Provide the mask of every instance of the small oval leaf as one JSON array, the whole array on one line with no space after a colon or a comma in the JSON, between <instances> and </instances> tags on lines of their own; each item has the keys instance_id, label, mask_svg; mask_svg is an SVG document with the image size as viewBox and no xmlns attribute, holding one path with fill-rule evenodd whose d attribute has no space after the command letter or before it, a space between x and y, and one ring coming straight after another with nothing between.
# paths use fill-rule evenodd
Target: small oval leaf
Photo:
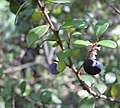
<instances>
[{"instance_id":1,"label":"small oval leaf","mask_svg":"<svg viewBox=\"0 0 120 108\"><path fill-rule=\"evenodd\" d=\"M111 48L116 48L117 46L117 45L114 41L110 40L101 40L103 41L99 41L98 44L99 45Z\"/></svg>"},{"instance_id":2,"label":"small oval leaf","mask_svg":"<svg viewBox=\"0 0 120 108\"><path fill-rule=\"evenodd\" d=\"M95 102L94 98L93 98L89 96L90 97L87 97L81 100L81 101L78 106L78 108L95 108Z\"/></svg>"},{"instance_id":3,"label":"small oval leaf","mask_svg":"<svg viewBox=\"0 0 120 108\"><path fill-rule=\"evenodd\" d=\"M57 55L57 56L59 59L60 60L64 60L69 57L72 56L72 50L70 49L67 50L58 52Z\"/></svg>"},{"instance_id":4,"label":"small oval leaf","mask_svg":"<svg viewBox=\"0 0 120 108\"><path fill-rule=\"evenodd\" d=\"M87 24L83 21L81 20L70 20L72 21L67 22L69 21L65 22L65 24L64 24L59 28L62 29L75 28L85 28Z\"/></svg>"},{"instance_id":5,"label":"small oval leaf","mask_svg":"<svg viewBox=\"0 0 120 108\"><path fill-rule=\"evenodd\" d=\"M22 93L23 94L25 92L26 88L26 83L27 82L23 81L20 86Z\"/></svg>"},{"instance_id":6,"label":"small oval leaf","mask_svg":"<svg viewBox=\"0 0 120 108\"><path fill-rule=\"evenodd\" d=\"M52 2L53 3L66 5L71 5L72 4L70 0L48 0L48 2Z\"/></svg>"},{"instance_id":7,"label":"small oval leaf","mask_svg":"<svg viewBox=\"0 0 120 108\"><path fill-rule=\"evenodd\" d=\"M105 21L100 21L98 22L97 22L94 28L95 36L98 38L106 31L109 25L109 23Z\"/></svg>"},{"instance_id":8,"label":"small oval leaf","mask_svg":"<svg viewBox=\"0 0 120 108\"><path fill-rule=\"evenodd\" d=\"M34 44L34 42L35 42L46 33L49 27L48 25L44 25L36 27L29 31L28 35L26 37L27 44L30 46Z\"/></svg>"},{"instance_id":9,"label":"small oval leaf","mask_svg":"<svg viewBox=\"0 0 120 108\"><path fill-rule=\"evenodd\" d=\"M79 32L75 32L71 34L73 35L71 36L75 36L83 34Z\"/></svg>"},{"instance_id":10,"label":"small oval leaf","mask_svg":"<svg viewBox=\"0 0 120 108\"><path fill-rule=\"evenodd\" d=\"M40 96L41 101L45 104L50 102L52 100L52 96L51 92L50 92L46 90L45 92L44 90Z\"/></svg>"},{"instance_id":11,"label":"small oval leaf","mask_svg":"<svg viewBox=\"0 0 120 108\"><path fill-rule=\"evenodd\" d=\"M75 44L83 46L88 46L92 45L92 43L88 41L81 40L77 40L73 43Z\"/></svg>"},{"instance_id":12,"label":"small oval leaf","mask_svg":"<svg viewBox=\"0 0 120 108\"><path fill-rule=\"evenodd\" d=\"M57 65L57 69L59 72L63 72L63 71L66 67L66 65L64 61L62 60L60 61L59 61Z\"/></svg>"}]
</instances>

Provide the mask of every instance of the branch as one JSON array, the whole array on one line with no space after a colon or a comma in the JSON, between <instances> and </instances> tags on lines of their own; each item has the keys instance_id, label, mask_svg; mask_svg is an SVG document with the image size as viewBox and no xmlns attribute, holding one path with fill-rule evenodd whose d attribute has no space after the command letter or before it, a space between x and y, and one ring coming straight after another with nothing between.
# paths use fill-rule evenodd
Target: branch
<instances>
[{"instance_id":1,"label":"branch","mask_svg":"<svg viewBox=\"0 0 120 108\"><path fill-rule=\"evenodd\" d=\"M120 15L120 10L116 7L108 3L107 0L104 0L105 3L109 6L119 15Z\"/></svg>"},{"instance_id":2,"label":"branch","mask_svg":"<svg viewBox=\"0 0 120 108\"><path fill-rule=\"evenodd\" d=\"M45 9L46 7L47 6L42 6L42 4L40 0L37 0L38 5L41 10L43 13L45 17L48 22L51 29L55 35L57 40L57 42L60 46L63 51L64 51L63 45L61 40L58 34L59 34L59 31L56 30L48 14Z\"/></svg>"},{"instance_id":3,"label":"branch","mask_svg":"<svg viewBox=\"0 0 120 108\"><path fill-rule=\"evenodd\" d=\"M41 62L36 62L36 61L28 63L18 66L14 67L10 67L4 70L5 72L3 73L13 73L20 70L33 66L38 64L46 68L49 66L42 60L39 61Z\"/></svg>"},{"instance_id":4,"label":"branch","mask_svg":"<svg viewBox=\"0 0 120 108\"><path fill-rule=\"evenodd\" d=\"M100 98L111 101L111 102L115 102L120 103L120 99L109 97L106 96L102 94L98 94L94 91L85 83L84 82L81 78L80 75L79 70L80 70L83 65L82 63L82 66L81 65L79 69L76 68L72 62L72 59L70 58L68 58L68 60L70 64L69 68L71 68L75 74L79 81L84 90L85 90L90 94L96 98ZM51 29L55 35L58 40L59 41L57 41L60 46L62 51L64 51L63 45L60 38L58 32L60 31L56 31L54 26L50 19L50 18L46 12L45 10L45 6L42 6L41 2L39 1L41 0L37 0L37 2L39 6L39 7L43 13L50 26Z\"/></svg>"},{"instance_id":5,"label":"branch","mask_svg":"<svg viewBox=\"0 0 120 108\"><path fill-rule=\"evenodd\" d=\"M16 96L14 92L13 95L12 104L12 108L16 108L15 107Z\"/></svg>"},{"instance_id":6,"label":"branch","mask_svg":"<svg viewBox=\"0 0 120 108\"><path fill-rule=\"evenodd\" d=\"M85 83L84 82L81 78L80 75L75 68L74 66L74 68L72 67L73 72L74 72L78 79L80 83L84 90L85 90L90 94L96 98L100 98L113 102L120 103L120 99L116 98L108 97L107 96L102 94L98 94L94 91L90 88L92 87L90 87Z\"/></svg>"}]
</instances>

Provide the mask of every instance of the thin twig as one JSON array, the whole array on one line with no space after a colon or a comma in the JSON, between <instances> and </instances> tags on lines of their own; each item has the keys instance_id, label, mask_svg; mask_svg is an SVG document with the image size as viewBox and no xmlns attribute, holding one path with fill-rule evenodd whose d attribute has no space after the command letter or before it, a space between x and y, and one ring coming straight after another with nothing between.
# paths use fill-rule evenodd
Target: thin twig
<instances>
[{"instance_id":1,"label":"thin twig","mask_svg":"<svg viewBox=\"0 0 120 108\"><path fill-rule=\"evenodd\" d=\"M16 96L14 92L13 95L12 104L12 108L16 108L15 107Z\"/></svg>"},{"instance_id":2,"label":"thin twig","mask_svg":"<svg viewBox=\"0 0 120 108\"><path fill-rule=\"evenodd\" d=\"M64 50L63 45L61 40L58 34L59 34L59 31L55 29L54 25L53 25L52 21L51 21L49 16L45 9L46 7L47 6L43 6L40 0L37 0L38 5L41 10L43 13L45 17L48 22L51 29L55 35L58 41L57 42L60 46L63 52Z\"/></svg>"},{"instance_id":3,"label":"thin twig","mask_svg":"<svg viewBox=\"0 0 120 108\"><path fill-rule=\"evenodd\" d=\"M13 73L20 70L33 66L39 64L42 66L46 68L48 68L48 65L44 62L42 60L39 62L36 61L28 63L18 66L14 67L9 67L3 71L5 72L3 73Z\"/></svg>"},{"instance_id":4,"label":"thin twig","mask_svg":"<svg viewBox=\"0 0 120 108\"><path fill-rule=\"evenodd\" d=\"M50 51L49 53L48 43L46 41L43 45L44 49L45 57L47 61L48 65L49 64L52 62L51 59L50 57L49 59Z\"/></svg>"},{"instance_id":5,"label":"thin twig","mask_svg":"<svg viewBox=\"0 0 120 108\"><path fill-rule=\"evenodd\" d=\"M110 4L105 0L103 1L109 6L119 15L120 15L120 10L116 7Z\"/></svg>"}]
</instances>

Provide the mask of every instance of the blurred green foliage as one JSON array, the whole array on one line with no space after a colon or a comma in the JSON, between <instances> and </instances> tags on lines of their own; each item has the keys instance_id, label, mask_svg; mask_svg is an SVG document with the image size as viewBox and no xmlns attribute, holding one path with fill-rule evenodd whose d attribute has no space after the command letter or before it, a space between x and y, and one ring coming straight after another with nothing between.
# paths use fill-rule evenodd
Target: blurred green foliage
<instances>
[{"instance_id":1,"label":"blurred green foliage","mask_svg":"<svg viewBox=\"0 0 120 108\"><path fill-rule=\"evenodd\" d=\"M76 40L86 40L85 42L95 42L94 27L97 21L104 20L110 24L107 30L100 38L100 40L112 40L116 42L118 46L114 49L103 47L97 56L97 59L104 63L105 68L106 69L96 76L96 79L90 75L84 74L81 75L81 78L98 93L102 93L108 96L116 97L120 97L119 91L120 87L119 80L120 82L120 16L111 9L104 1L100 0L71 0L72 4L67 0L68 4L67 5L56 4L55 0L51 0L53 2L49 2L50 0L40 0L46 3L47 11L52 21L57 29L62 28L59 33L65 47L67 47L66 43L69 41L67 37L67 32L71 32L73 34L71 38L72 50L75 52L71 55L71 50L68 50L63 53L59 52L60 51L59 47L52 48L51 46L55 45L56 40L54 36L50 30L31 47L28 46L25 39L29 31L34 28L38 26L48 24L44 17L39 8L34 0L27 0L28 2L23 6L16 17L16 13L20 7L26 0L2 0L0 2L0 108L12 108L13 104L15 103L16 108L87 108L89 104L89 108L119 108L118 104L113 102L113 103L106 101L95 99L88 94L80 85L77 79L70 69L64 67L60 67L64 65L62 59L71 56L74 64L78 67L81 65L86 58L90 47L82 47L74 46L73 43ZM56 76L49 74L47 68L49 64L57 58L62 58L61 62L58 68L65 71ZM120 0L106 0L116 7L120 6ZM82 21L86 22L87 26L83 28L76 27L79 22L78 21ZM76 31L74 31L74 27L72 28L66 27L74 22L76 28ZM29 64L24 68L20 65L24 64L31 62L33 63L30 67ZM11 67L15 67L19 66L18 68L14 68L14 70L11 70ZM67 26L64 23L71 21ZM78 19L75 23L72 19ZM21 73L25 72L24 77ZM46 40L51 41L46 43ZM15 23L15 18L17 19ZM39 45L39 48L36 46ZM40 64L37 63L40 62Z\"/></svg>"}]
</instances>

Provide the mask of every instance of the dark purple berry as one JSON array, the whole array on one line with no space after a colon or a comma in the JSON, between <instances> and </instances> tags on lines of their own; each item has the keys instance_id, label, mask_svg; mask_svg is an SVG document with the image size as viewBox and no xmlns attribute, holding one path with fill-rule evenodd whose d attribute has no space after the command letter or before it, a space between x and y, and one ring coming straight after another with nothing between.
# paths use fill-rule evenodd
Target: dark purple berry
<instances>
[{"instance_id":1,"label":"dark purple berry","mask_svg":"<svg viewBox=\"0 0 120 108\"><path fill-rule=\"evenodd\" d=\"M53 64L50 64L48 69L51 74L56 75L60 73L57 71L57 64L55 63L51 63Z\"/></svg>"},{"instance_id":2,"label":"dark purple berry","mask_svg":"<svg viewBox=\"0 0 120 108\"><path fill-rule=\"evenodd\" d=\"M96 60L92 58L90 58L85 61L83 66L86 73L91 75L95 75L101 72L102 68L103 70L104 68L103 64L99 61Z\"/></svg>"}]
</instances>

